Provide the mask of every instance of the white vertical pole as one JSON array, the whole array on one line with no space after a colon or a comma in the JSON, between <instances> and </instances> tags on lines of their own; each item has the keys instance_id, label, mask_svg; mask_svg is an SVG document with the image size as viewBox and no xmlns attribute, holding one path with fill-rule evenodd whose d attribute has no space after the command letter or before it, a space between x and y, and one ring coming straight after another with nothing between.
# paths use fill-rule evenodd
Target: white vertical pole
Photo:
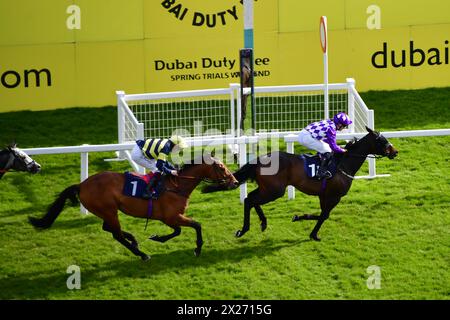
<instances>
[{"instance_id":1,"label":"white vertical pole","mask_svg":"<svg viewBox=\"0 0 450 320\"><path fill-rule=\"evenodd\" d=\"M235 111L235 89L237 84L233 84L235 83L229 85L230 93L230 104L231 108L230 112L231 122L230 127L232 136L236 136L236 130Z\"/></svg>"},{"instance_id":2,"label":"white vertical pole","mask_svg":"<svg viewBox=\"0 0 450 320\"><path fill-rule=\"evenodd\" d=\"M244 11L243 9L244 15L244 47L247 48L254 48L254 44L253 23L253 4L254 0L244 0L243 4L244 6Z\"/></svg>"},{"instance_id":3,"label":"white vertical pole","mask_svg":"<svg viewBox=\"0 0 450 320\"><path fill-rule=\"evenodd\" d=\"M231 95L231 99L232 117L231 122L232 120L232 130L231 135L234 137L238 137L241 135L240 130L241 132L240 123L241 119L240 88L240 84L234 83L230 84ZM230 146L234 155L239 153L239 145L236 143ZM234 103L236 98L236 104ZM236 113L235 111L236 108Z\"/></svg>"},{"instance_id":4,"label":"white vertical pole","mask_svg":"<svg viewBox=\"0 0 450 320\"><path fill-rule=\"evenodd\" d=\"M295 199L295 188L293 186L289 185L288 188L288 200ZM287 142L286 144L287 152L293 154L294 152L294 142Z\"/></svg>"},{"instance_id":5,"label":"white vertical pole","mask_svg":"<svg viewBox=\"0 0 450 320\"><path fill-rule=\"evenodd\" d=\"M244 136L238 139L239 149L239 165L240 167L244 166L247 162L247 151L245 139L248 137ZM247 183L245 183L240 186L240 199L241 203L244 203L244 201L247 196Z\"/></svg>"},{"instance_id":6,"label":"white vertical pole","mask_svg":"<svg viewBox=\"0 0 450 320\"><path fill-rule=\"evenodd\" d=\"M242 131L241 124L242 113L241 110L241 101L240 88L240 84L233 84L235 89L237 109L237 115L236 124L237 132L236 136L239 137L241 134L241 129Z\"/></svg>"},{"instance_id":7,"label":"white vertical pole","mask_svg":"<svg viewBox=\"0 0 450 320\"><path fill-rule=\"evenodd\" d=\"M376 177L376 165L375 160L374 158L370 158L368 159L369 169L369 177L374 178ZM375 129L374 120L374 112L373 110L369 110L368 115L368 127L372 129L373 130Z\"/></svg>"},{"instance_id":8,"label":"white vertical pole","mask_svg":"<svg viewBox=\"0 0 450 320\"><path fill-rule=\"evenodd\" d=\"M355 131L355 120L356 122L355 115L355 106L354 108L355 101L353 92L355 91L355 80L352 78L347 78L346 81L347 81L348 91L348 114L351 120L352 120L352 124L349 125L349 131L352 133L356 132Z\"/></svg>"},{"instance_id":9,"label":"white vertical pole","mask_svg":"<svg viewBox=\"0 0 450 320\"><path fill-rule=\"evenodd\" d=\"M125 107L122 102L122 98L124 98L126 92L122 91L116 91L117 101L117 106L118 128L118 142L119 144L124 142L125 132L125 112L123 108ZM116 154L118 158L123 159L124 157L123 152L117 150Z\"/></svg>"},{"instance_id":10,"label":"white vertical pole","mask_svg":"<svg viewBox=\"0 0 450 320\"><path fill-rule=\"evenodd\" d=\"M116 91L117 101L117 105L118 125L118 143L123 143L124 139L124 125L125 127L124 118L124 112L121 100L125 95L124 91Z\"/></svg>"},{"instance_id":11,"label":"white vertical pole","mask_svg":"<svg viewBox=\"0 0 450 320\"><path fill-rule=\"evenodd\" d=\"M88 168L88 153L86 152L82 152L81 155L81 167L80 182L82 182L87 179L89 175ZM82 204L80 204L80 212L84 214L86 214L88 213L87 209L84 208Z\"/></svg>"},{"instance_id":12,"label":"white vertical pole","mask_svg":"<svg viewBox=\"0 0 450 320\"><path fill-rule=\"evenodd\" d=\"M325 119L329 119L329 103L328 72L328 48L327 25L327 19L325 15L320 18L320 35L321 45L323 53L324 75L324 113Z\"/></svg>"}]
</instances>

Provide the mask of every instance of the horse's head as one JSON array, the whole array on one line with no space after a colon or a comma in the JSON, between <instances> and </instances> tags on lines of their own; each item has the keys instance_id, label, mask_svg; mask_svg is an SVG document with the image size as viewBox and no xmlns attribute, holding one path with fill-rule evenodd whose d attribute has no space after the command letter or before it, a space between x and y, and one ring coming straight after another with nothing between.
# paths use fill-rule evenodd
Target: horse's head
<instances>
[{"instance_id":1,"label":"horse's head","mask_svg":"<svg viewBox=\"0 0 450 320\"><path fill-rule=\"evenodd\" d=\"M367 135L371 138L372 144L372 148L371 153L378 155L385 156L386 156L390 159L394 159L398 154L398 152L393 146L383 135L376 131L372 130L366 126L366 130L370 133Z\"/></svg>"},{"instance_id":2,"label":"horse's head","mask_svg":"<svg viewBox=\"0 0 450 320\"><path fill-rule=\"evenodd\" d=\"M218 159L209 154L205 154L203 158L205 163L209 165L210 169L209 173L208 178L215 182L219 182L220 185L225 185L229 189L233 189L240 184L238 181L227 167L227 166Z\"/></svg>"},{"instance_id":3,"label":"horse's head","mask_svg":"<svg viewBox=\"0 0 450 320\"><path fill-rule=\"evenodd\" d=\"M4 151L4 158L1 170L4 172L13 169L13 170L29 172L33 174L40 172L41 166L23 151L19 149L15 143L8 146Z\"/></svg>"}]
</instances>

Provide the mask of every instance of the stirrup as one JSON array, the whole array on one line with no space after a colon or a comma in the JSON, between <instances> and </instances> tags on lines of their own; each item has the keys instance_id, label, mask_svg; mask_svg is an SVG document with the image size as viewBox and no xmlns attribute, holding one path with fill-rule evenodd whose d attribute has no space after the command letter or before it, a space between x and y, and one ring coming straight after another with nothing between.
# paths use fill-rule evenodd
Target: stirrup
<instances>
[{"instance_id":1,"label":"stirrup","mask_svg":"<svg viewBox=\"0 0 450 320\"><path fill-rule=\"evenodd\" d=\"M148 200L152 198L152 195L145 192L143 192L141 198L142 196L142 199Z\"/></svg>"},{"instance_id":2,"label":"stirrup","mask_svg":"<svg viewBox=\"0 0 450 320\"><path fill-rule=\"evenodd\" d=\"M325 178L326 179L330 179L332 177L332 173L331 175L330 171L326 170L327 171L319 171L317 175L317 177L320 181L321 180Z\"/></svg>"},{"instance_id":3,"label":"stirrup","mask_svg":"<svg viewBox=\"0 0 450 320\"><path fill-rule=\"evenodd\" d=\"M150 198L148 199L157 200L159 196L160 195L157 195L154 191L150 196Z\"/></svg>"}]
</instances>

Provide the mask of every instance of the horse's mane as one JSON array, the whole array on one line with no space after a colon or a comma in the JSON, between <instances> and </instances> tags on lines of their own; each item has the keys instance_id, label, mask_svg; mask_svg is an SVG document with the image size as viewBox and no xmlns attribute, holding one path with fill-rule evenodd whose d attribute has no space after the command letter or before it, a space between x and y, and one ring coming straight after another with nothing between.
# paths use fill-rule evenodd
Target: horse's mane
<instances>
[{"instance_id":1,"label":"horse's mane","mask_svg":"<svg viewBox=\"0 0 450 320\"><path fill-rule=\"evenodd\" d=\"M359 140L357 139L359 138L354 137L353 139L348 142L347 143L344 148L347 150L351 150Z\"/></svg>"}]
</instances>

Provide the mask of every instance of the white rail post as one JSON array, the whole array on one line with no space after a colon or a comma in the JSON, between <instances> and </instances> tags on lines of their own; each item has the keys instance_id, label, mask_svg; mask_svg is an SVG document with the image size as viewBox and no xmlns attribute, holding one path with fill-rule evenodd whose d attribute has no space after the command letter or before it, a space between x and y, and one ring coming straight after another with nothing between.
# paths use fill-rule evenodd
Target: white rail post
<instances>
[{"instance_id":1,"label":"white rail post","mask_svg":"<svg viewBox=\"0 0 450 320\"><path fill-rule=\"evenodd\" d=\"M354 134L355 130L355 120L356 122L355 115L355 101L353 93L355 88L355 80L352 78L347 78L346 80L348 88L348 114L352 122L349 127L349 132Z\"/></svg>"},{"instance_id":2,"label":"white rail post","mask_svg":"<svg viewBox=\"0 0 450 320\"><path fill-rule=\"evenodd\" d=\"M123 91L116 91L117 101L117 107L118 127L118 142L119 144L124 142L125 128L125 116L123 108L124 108L122 101L122 100L125 96L125 92ZM123 158L123 152L119 151L116 153L118 158Z\"/></svg>"},{"instance_id":3,"label":"white rail post","mask_svg":"<svg viewBox=\"0 0 450 320\"><path fill-rule=\"evenodd\" d=\"M231 135L234 137L238 137L241 135L240 120L241 122L240 95L240 84L236 83L232 83L230 84L231 96L231 101L232 117L231 122L232 120L232 130ZM231 149L233 153L234 154L239 153L239 146L237 143L232 145ZM236 105L235 102L235 98L236 100Z\"/></svg>"},{"instance_id":4,"label":"white rail post","mask_svg":"<svg viewBox=\"0 0 450 320\"><path fill-rule=\"evenodd\" d=\"M375 178L376 176L376 166L375 159L373 158L368 158L369 170L369 177L371 178ZM374 120L374 112L373 110L369 110L368 115L368 127L372 129L373 130L375 129Z\"/></svg>"},{"instance_id":5,"label":"white rail post","mask_svg":"<svg viewBox=\"0 0 450 320\"><path fill-rule=\"evenodd\" d=\"M125 126L124 119L124 113L121 99L123 99L125 95L125 91L116 91L117 101L117 105L118 125L118 143L123 143L124 139L124 124Z\"/></svg>"},{"instance_id":6,"label":"white rail post","mask_svg":"<svg viewBox=\"0 0 450 320\"><path fill-rule=\"evenodd\" d=\"M247 150L245 138L246 140L247 136L243 136L238 138L239 150L239 166L241 167L247 163ZM243 183L240 187L240 199L241 203L244 203L244 201L247 196L247 183Z\"/></svg>"},{"instance_id":7,"label":"white rail post","mask_svg":"<svg viewBox=\"0 0 450 320\"><path fill-rule=\"evenodd\" d=\"M80 153L81 157L81 165L80 178L80 182L82 182L88 178L89 177L89 173L88 166L89 166L88 159L88 152L82 152ZM81 203L80 205L80 212L84 214L87 214L88 212L86 208L85 209Z\"/></svg>"},{"instance_id":8,"label":"white rail post","mask_svg":"<svg viewBox=\"0 0 450 320\"><path fill-rule=\"evenodd\" d=\"M295 188L291 185L289 185L288 188L288 200L295 199ZM286 142L286 144L287 152L293 154L294 152L294 142L288 141L290 142Z\"/></svg>"},{"instance_id":9,"label":"white rail post","mask_svg":"<svg viewBox=\"0 0 450 320\"><path fill-rule=\"evenodd\" d=\"M144 125L143 123L139 123L137 127L137 139L145 140L144 129ZM141 174L145 174L146 172L145 168L136 164L136 166L140 169L136 171ZM130 153L127 153L127 158L128 156L131 161L131 150Z\"/></svg>"}]
</instances>

